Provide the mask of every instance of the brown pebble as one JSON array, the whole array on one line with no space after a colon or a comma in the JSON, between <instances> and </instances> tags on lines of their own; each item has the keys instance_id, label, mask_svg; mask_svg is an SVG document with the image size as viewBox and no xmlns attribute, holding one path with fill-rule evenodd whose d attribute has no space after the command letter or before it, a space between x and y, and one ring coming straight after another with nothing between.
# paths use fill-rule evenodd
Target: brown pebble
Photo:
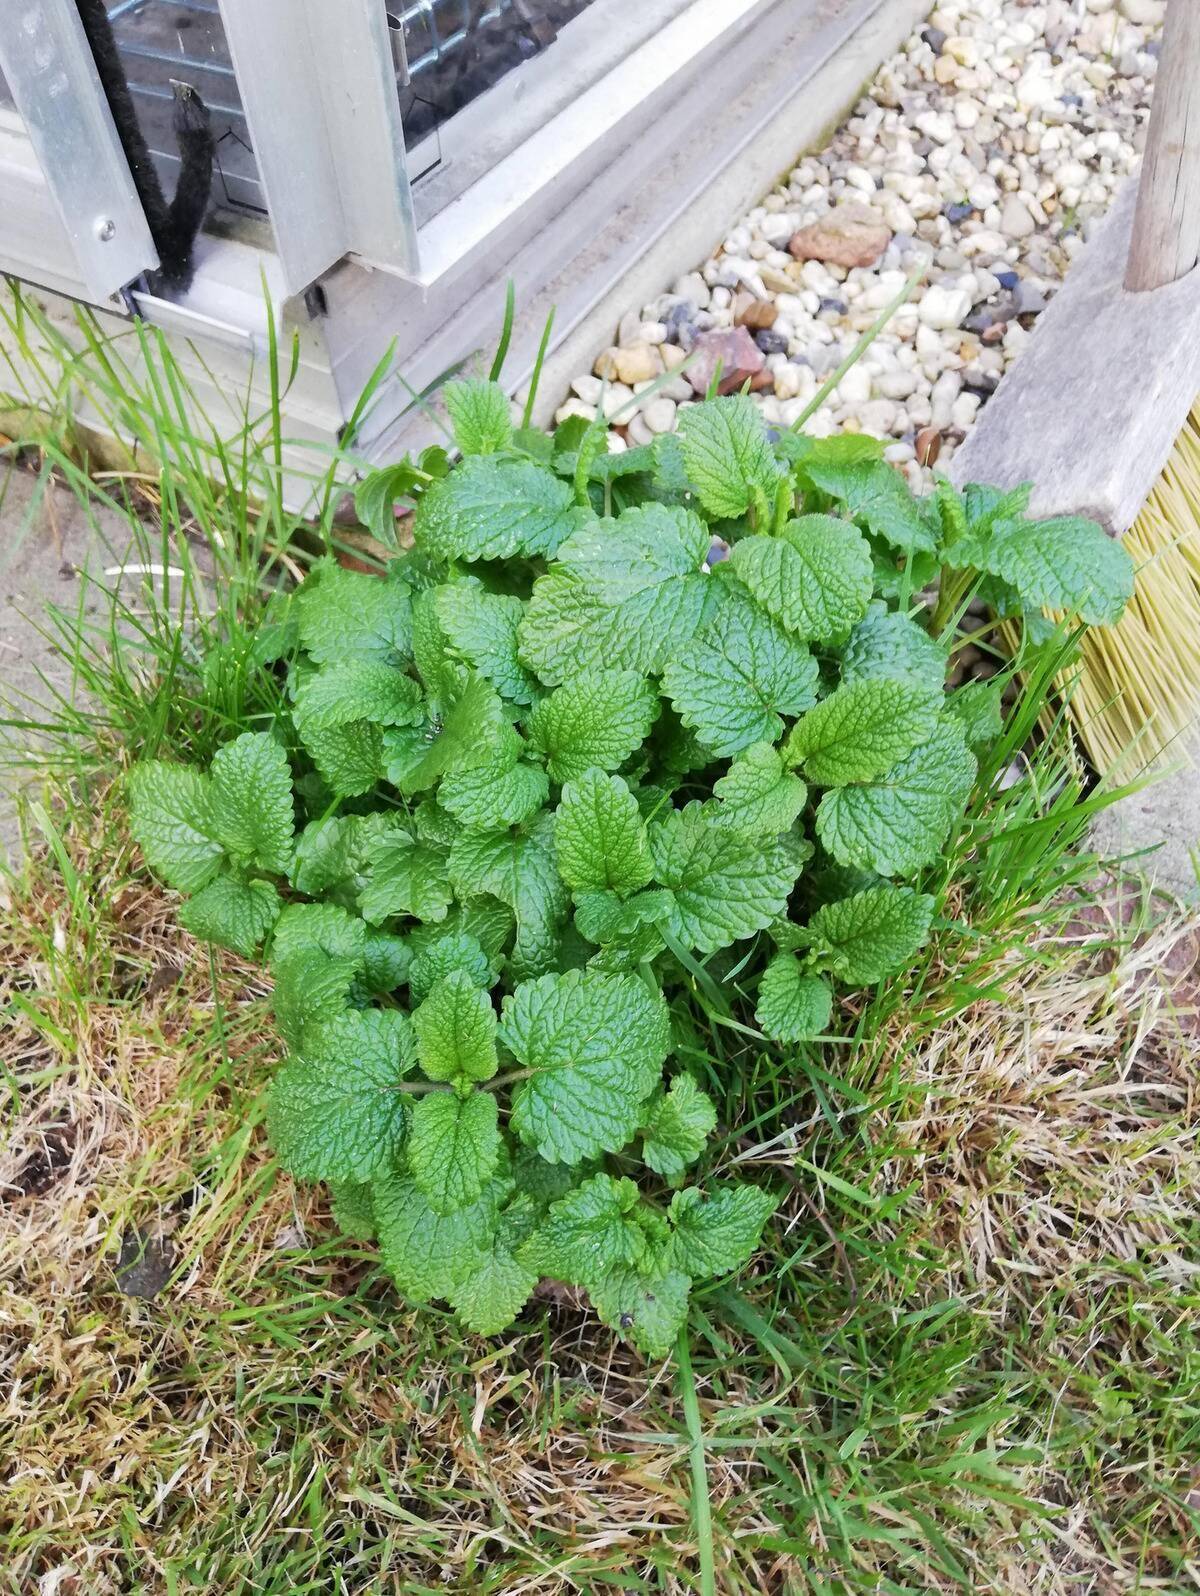
<instances>
[{"instance_id":1,"label":"brown pebble","mask_svg":"<svg viewBox=\"0 0 1200 1596\"><path fill-rule=\"evenodd\" d=\"M925 427L918 432L915 441L916 458L923 467L932 467L936 462L940 453L942 437L940 431L933 427Z\"/></svg>"},{"instance_id":2,"label":"brown pebble","mask_svg":"<svg viewBox=\"0 0 1200 1596\"><path fill-rule=\"evenodd\" d=\"M844 201L820 220L798 231L789 241L788 250L798 261L813 259L847 268L871 266L883 253L892 239L891 231L878 213L861 203Z\"/></svg>"},{"instance_id":3,"label":"brown pebble","mask_svg":"<svg viewBox=\"0 0 1200 1596\"><path fill-rule=\"evenodd\" d=\"M764 356L754 343L749 331L742 326L731 329L715 329L702 334L693 345L693 363L687 368L686 376L695 393L701 397L706 393L716 374L718 364L722 374L719 386L719 393L728 394L740 391L748 378L763 372L765 364Z\"/></svg>"},{"instance_id":4,"label":"brown pebble","mask_svg":"<svg viewBox=\"0 0 1200 1596\"><path fill-rule=\"evenodd\" d=\"M735 323L753 330L766 330L772 328L778 316L777 306L773 302L760 300L756 298L749 298L748 302L740 306L735 315Z\"/></svg>"},{"instance_id":5,"label":"brown pebble","mask_svg":"<svg viewBox=\"0 0 1200 1596\"><path fill-rule=\"evenodd\" d=\"M1007 331L1008 322L996 322L982 332L982 343L989 346L1001 343Z\"/></svg>"},{"instance_id":6,"label":"brown pebble","mask_svg":"<svg viewBox=\"0 0 1200 1596\"><path fill-rule=\"evenodd\" d=\"M761 392L774 391L775 381L774 372L764 369L754 374L750 380L750 392Z\"/></svg>"}]
</instances>

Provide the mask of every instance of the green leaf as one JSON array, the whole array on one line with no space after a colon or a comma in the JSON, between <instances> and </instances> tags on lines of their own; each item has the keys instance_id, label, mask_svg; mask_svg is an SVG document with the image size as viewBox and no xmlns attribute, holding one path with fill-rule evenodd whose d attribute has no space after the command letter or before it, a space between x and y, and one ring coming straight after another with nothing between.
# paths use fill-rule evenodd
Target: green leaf
<instances>
[{"instance_id":1,"label":"green leaf","mask_svg":"<svg viewBox=\"0 0 1200 1596\"><path fill-rule=\"evenodd\" d=\"M571 781L590 769L614 770L639 748L648 735L659 711L659 699L652 685L634 670L587 671L550 693L528 717L525 723L531 746L546 755L551 777L558 782Z\"/></svg>"},{"instance_id":2,"label":"green leaf","mask_svg":"<svg viewBox=\"0 0 1200 1596\"><path fill-rule=\"evenodd\" d=\"M409 589L402 583L343 568L330 558L315 566L297 590L294 599L302 645L316 663L339 665L355 658L378 660L394 664L411 658L411 599Z\"/></svg>"},{"instance_id":3,"label":"green leaf","mask_svg":"<svg viewBox=\"0 0 1200 1596\"><path fill-rule=\"evenodd\" d=\"M315 949L333 958L351 958L361 965L367 932L364 922L336 905L324 903L287 905L276 924L272 944L272 962L278 963L297 951Z\"/></svg>"},{"instance_id":4,"label":"green leaf","mask_svg":"<svg viewBox=\"0 0 1200 1596\"><path fill-rule=\"evenodd\" d=\"M372 790L381 777L383 758L383 735L378 725L361 719L329 730L310 730L302 734L302 740L320 775L334 794L339 797L360 796Z\"/></svg>"},{"instance_id":5,"label":"green leaf","mask_svg":"<svg viewBox=\"0 0 1200 1596\"><path fill-rule=\"evenodd\" d=\"M686 472L705 511L714 517L733 518L742 516L753 507L764 513L773 502L780 477L759 408L748 396L737 395L709 400L680 412L678 435Z\"/></svg>"},{"instance_id":6,"label":"green leaf","mask_svg":"<svg viewBox=\"0 0 1200 1596\"><path fill-rule=\"evenodd\" d=\"M717 1122L716 1110L711 1100L690 1075L680 1074L673 1078L667 1092L654 1103L642 1126L643 1159L647 1166L665 1179L677 1180L687 1167L697 1159Z\"/></svg>"},{"instance_id":7,"label":"green leaf","mask_svg":"<svg viewBox=\"0 0 1200 1596\"><path fill-rule=\"evenodd\" d=\"M707 748L722 756L734 755L756 742L774 742L783 730L782 716L799 714L816 703L817 663L808 650L754 603L732 595L701 635L664 666L662 686L684 723L695 731Z\"/></svg>"},{"instance_id":8,"label":"green leaf","mask_svg":"<svg viewBox=\"0 0 1200 1596\"><path fill-rule=\"evenodd\" d=\"M348 1009L351 988L361 968L360 960L353 956L331 956L319 946L296 946L271 962L274 981L273 1008L277 1024L285 1041L292 1050L300 1049L308 1026L332 1018Z\"/></svg>"},{"instance_id":9,"label":"green leaf","mask_svg":"<svg viewBox=\"0 0 1200 1596\"><path fill-rule=\"evenodd\" d=\"M802 765L807 779L824 787L869 780L887 770L919 744L928 740L936 725L943 698L940 688L933 689L905 679L869 678L840 687L793 726L783 750L788 765Z\"/></svg>"},{"instance_id":10,"label":"green leaf","mask_svg":"<svg viewBox=\"0 0 1200 1596\"><path fill-rule=\"evenodd\" d=\"M287 875L291 865L294 823L291 770L284 748L268 734L247 732L219 749L211 762L210 802L214 829L230 855L244 867L253 865L270 872Z\"/></svg>"},{"instance_id":11,"label":"green leaf","mask_svg":"<svg viewBox=\"0 0 1200 1596\"><path fill-rule=\"evenodd\" d=\"M395 770L389 756L388 775L406 796L430 788L440 777L482 765L503 754L511 742L512 728L505 715L502 702L495 690L481 675L464 672L465 679L442 715L425 736L425 745L415 758L409 757L403 770ZM396 732L388 732L384 745L390 756L401 744Z\"/></svg>"},{"instance_id":12,"label":"green leaf","mask_svg":"<svg viewBox=\"0 0 1200 1596\"><path fill-rule=\"evenodd\" d=\"M249 959L261 945L281 912L281 901L274 885L263 881L243 882L229 875L220 875L182 906L179 913L180 923L200 940L221 945Z\"/></svg>"},{"instance_id":13,"label":"green leaf","mask_svg":"<svg viewBox=\"0 0 1200 1596\"><path fill-rule=\"evenodd\" d=\"M522 744L514 732L511 744L492 761L448 774L443 778L438 794L440 803L465 825L484 830L497 830L520 824L533 816L545 803L549 793L549 779L545 770L516 758L516 751Z\"/></svg>"},{"instance_id":14,"label":"green leaf","mask_svg":"<svg viewBox=\"0 0 1200 1596\"><path fill-rule=\"evenodd\" d=\"M460 898L487 893L509 906L517 918L517 937L511 958L515 975L543 972L554 962L558 929L568 909L568 893L558 874L554 850L543 830L532 834L520 833L497 835L466 832L453 844L448 867L452 884Z\"/></svg>"},{"instance_id":15,"label":"green leaf","mask_svg":"<svg viewBox=\"0 0 1200 1596\"><path fill-rule=\"evenodd\" d=\"M529 460L514 461L475 457L467 459L444 480L433 484L421 498L415 515L414 533L419 547L448 560L506 559L516 556L552 556L563 541L589 517L575 507L571 487Z\"/></svg>"},{"instance_id":16,"label":"green leaf","mask_svg":"<svg viewBox=\"0 0 1200 1596\"><path fill-rule=\"evenodd\" d=\"M447 383L441 391L452 425L457 446L464 456L493 454L511 445L513 432L508 397L498 383L484 380L464 380Z\"/></svg>"},{"instance_id":17,"label":"green leaf","mask_svg":"<svg viewBox=\"0 0 1200 1596\"><path fill-rule=\"evenodd\" d=\"M813 1039L827 1031L832 1015L832 993L827 982L807 970L791 952L784 952L773 958L764 971L760 981L758 1001L755 1013L759 1026L768 1037L785 1044L792 1044Z\"/></svg>"},{"instance_id":18,"label":"green leaf","mask_svg":"<svg viewBox=\"0 0 1200 1596\"><path fill-rule=\"evenodd\" d=\"M418 1098L412 1112L412 1124L406 1153L409 1171L435 1213L444 1216L474 1204L497 1169L500 1153L497 1100L491 1093L476 1090L463 1098L452 1092L431 1093Z\"/></svg>"},{"instance_id":19,"label":"green leaf","mask_svg":"<svg viewBox=\"0 0 1200 1596\"><path fill-rule=\"evenodd\" d=\"M637 1264L646 1257L650 1241L637 1216L640 1200L636 1184L627 1178L616 1179L605 1173L597 1173L551 1205L541 1224L521 1249L519 1259L538 1274L591 1288L616 1266Z\"/></svg>"},{"instance_id":20,"label":"green leaf","mask_svg":"<svg viewBox=\"0 0 1200 1596\"><path fill-rule=\"evenodd\" d=\"M588 1164L575 1168L546 1162L535 1150L518 1143L514 1149L512 1162L514 1179L519 1192L530 1197L534 1201L539 1216L548 1204L559 1199L595 1171Z\"/></svg>"},{"instance_id":21,"label":"green leaf","mask_svg":"<svg viewBox=\"0 0 1200 1596\"><path fill-rule=\"evenodd\" d=\"M674 811L648 828L656 880L665 888L660 921L676 941L705 955L765 928L783 914L800 866L794 854L783 846L745 837L716 822L695 804L681 811Z\"/></svg>"},{"instance_id":22,"label":"green leaf","mask_svg":"<svg viewBox=\"0 0 1200 1596\"><path fill-rule=\"evenodd\" d=\"M352 659L342 664L326 666L305 678L295 694L294 717L301 735L343 726L354 721L371 721L383 726L416 726L426 718L421 685L393 665L374 659Z\"/></svg>"},{"instance_id":23,"label":"green leaf","mask_svg":"<svg viewBox=\"0 0 1200 1596\"><path fill-rule=\"evenodd\" d=\"M409 916L424 921L444 921L452 898L444 861L437 852L416 842L405 832L397 831L378 845L359 899L364 919L373 926L395 916Z\"/></svg>"},{"instance_id":24,"label":"green leaf","mask_svg":"<svg viewBox=\"0 0 1200 1596\"><path fill-rule=\"evenodd\" d=\"M615 892L604 890L586 890L577 892L575 901L577 928L586 939L600 945L631 936L640 928L649 923L649 916L658 911L655 894L642 894L628 901L622 901Z\"/></svg>"},{"instance_id":25,"label":"green leaf","mask_svg":"<svg viewBox=\"0 0 1200 1596\"><path fill-rule=\"evenodd\" d=\"M813 944L840 978L855 985L871 985L903 968L927 940L934 907L932 896L884 883L818 908L808 923Z\"/></svg>"},{"instance_id":26,"label":"green leaf","mask_svg":"<svg viewBox=\"0 0 1200 1596\"><path fill-rule=\"evenodd\" d=\"M969 745L973 747L984 745L999 737L1003 729L1003 680L995 678L968 682L948 695L946 701L946 712L957 720Z\"/></svg>"},{"instance_id":27,"label":"green leaf","mask_svg":"<svg viewBox=\"0 0 1200 1596\"><path fill-rule=\"evenodd\" d=\"M301 1056L280 1070L269 1091L267 1121L272 1144L281 1164L299 1178L367 1182L391 1167L403 1143L407 1124L406 1094L397 1088L410 1072L414 1054L412 1030L407 1017L395 1010L364 1010L345 1013L306 1029Z\"/></svg>"},{"instance_id":28,"label":"green leaf","mask_svg":"<svg viewBox=\"0 0 1200 1596\"><path fill-rule=\"evenodd\" d=\"M478 986L467 971L458 968L442 978L413 1012L412 1019L420 1065L425 1074L433 1081L486 1080L497 1070L496 1017L488 993Z\"/></svg>"},{"instance_id":29,"label":"green leaf","mask_svg":"<svg viewBox=\"0 0 1200 1596\"><path fill-rule=\"evenodd\" d=\"M353 1239L367 1241L374 1239L377 1233L372 1196L372 1189L370 1183L332 1182L331 1187L333 1217L342 1234Z\"/></svg>"},{"instance_id":30,"label":"green leaf","mask_svg":"<svg viewBox=\"0 0 1200 1596\"><path fill-rule=\"evenodd\" d=\"M346 907L357 907L358 895L367 883L376 852L398 832L408 833L404 817L395 810L381 810L362 815L328 815L307 825L297 841L290 878L297 890L309 897L326 896Z\"/></svg>"},{"instance_id":31,"label":"green leaf","mask_svg":"<svg viewBox=\"0 0 1200 1596\"><path fill-rule=\"evenodd\" d=\"M942 534L944 562L956 569L983 568L989 543L998 529L1025 516L1032 491L1032 484L1023 484L1012 490L969 484L961 495L943 476L935 481L935 506Z\"/></svg>"},{"instance_id":32,"label":"green leaf","mask_svg":"<svg viewBox=\"0 0 1200 1596\"><path fill-rule=\"evenodd\" d=\"M845 633L867 613L873 589L873 568L870 546L853 524L824 515L810 515L787 523L778 537L754 536L739 541L730 553L730 566L764 608L792 633L802 640L829 641Z\"/></svg>"},{"instance_id":33,"label":"green leaf","mask_svg":"<svg viewBox=\"0 0 1200 1596\"><path fill-rule=\"evenodd\" d=\"M371 994L389 995L407 980L412 959L411 949L403 938L386 932L371 931L364 941L362 982Z\"/></svg>"},{"instance_id":34,"label":"green leaf","mask_svg":"<svg viewBox=\"0 0 1200 1596\"><path fill-rule=\"evenodd\" d=\"M492 966L499 962L514 929L514 916L506 905L485 897L479 897L468 903L454 905L443 924L416 926L408 937L415 957L422 957L446 937L465 935L477 941Z\"/></svg>"},{"instance_id":35,"label":"green leaf","mask_svg":"<svg viewBox=\"0 0 1200 1596\"><path fill-rule=\"evenodd\" d=\"M611 890L622 895L637 890L651 880L652 868L646 831L636 800L621 777L607 775L599 770L590 770L565 786L556 813L555 840L560 876L575 891Z\"/></svg>"},{"instance_id":36,"label":"green leaf","mask_svg":"<svg viewBox=\"0 0 1200 1596\"><path fill-rule=\"evenodd\" d=\"M724 593L702 568L712 539L704 522L695 514L680 507L651 504L626 510L615 520L587 523L560 548L557 565L537 580L519 633L521 658L550 686L573 678L581 671L620 668L656 673L709 621Z\"/></svg>"},{"instance_id":37,"label":"green leaf","mask_svg":"<svg viewBox=\"0 0 1200 1596\"><path fill-rule=\"evenodd\" d=\"M520 599L510 595L490 593L472 578L438 588L436 596L437 616L452 648L491 683L505 700L520 704L532 703L538 684L518 659L518 627L526 606Z\"/></svg>"},{"instance_id":38,"label":"green leaf","mask_svg":"<svg viewBox=\"0 0 1200 1596\"><path fill-rule=\"evenodd\" d=\"M412 500L418 497L424 485L422 474L408 456L397 462L370 472L354 486L354 507L357 518L375 538L390 548L397 548L396 525L396 502L401 499Z\"/></svg>"},{"instance_id":39,"label":"green leaf","mask_svg":"<svg viewBox=\"0 0 1200 1596\"><path fill-rule=\"evenodd\" d=\"M954 821L961 813L974 781L977 766L958 723L948 718L939 722L933 736L872 783L829 790L822 798L815 818L818 840L840 864L874 870L884 876L912 874L936 860Z\"/></svg>"},{"instance_id":40,"label":"green leaf","mask_svg":"<svg viewBox=\"0 0 1200 1596\"><path fill-rule=\"evenodd\" d=\"M733 1271L748 1261L759 1242L764 1224L778 1205L778 1199L757 1186L714 1183L707 1196L694 1186L674 1194L667 1216L674 1230L667 1255L672 1266L692 1278L704 1278Z\"/></svg>"},{"instance_id":41,"label":"green leaf","mask_svg":"<svg viewBox=\"0 0 1200 1596\"><path fill-rule=\"evenodd\" d=\"M765 840L789 831L804 808L808 791L803 781L786 771L782 754L768 742L751 745L731 764L727 773L713 784L714 801L705 804L705 812L717 823L751 838Z\"/></svg>"},{"instance_id":42,"label":"green leaf","mask_svg":"<svg viewBox=\"0 0 1200 1596\"><path fill-rule=\"evenodd\" d=\"M686 1322L690 1281L682 1272L655 1264L646 1269L624 1267L611 1270L589 1293L594 1308L602 1321L632 1343L649 1358L668 1357Z\"/></svg>"},{"instance_id":43,"label":"green leaf","mask_svg":"<svg viewBox=\"0 0 1200 1596\"><path fill-rule=\"evenodd\" d=\"M500 1217L495 1235L482 1259L450 1292L449 1297L463 1326L479 1334L493 1336L510 1325L525 1304L537 1283L537 1275L517 1261L516 1252L536 1218L536 1206L529 1198L517 1197Z\"/></svg>"},{"instance_id":44,"label":"green leaf","mask_svg":"<svg viewBox=\"0 0 1200 1596\"><path fill-rule=\"evenodd\" d=\"M634 1136L641 1118L641 1105L658 1080L670 1047L670 1026L665 1002L634 976L573 971L563 975L546 975L520 985L503 1003L500 1037L522 1066L536 1072L514 1092L510 1122L519 1136L550 1162L578 1163L602 1152L616 1152Z\"/></svg>"},{"instance_id":45,"label":"green leaf","mask_svg":"<svg viewBox=\"0 0 1200 1596\"><path fill-rule=\"evenodd\" d=\"M133 767L127 782L131 803L130 828L149 866L169 885L183 892L197 892L216 876L224 851L216 837L208 776L191 767L148 760Z\"/></svg>"},{"instance_id":46,"label":"green leaf","mask_svg":"<svg viewBox=\"0 0 1200 1596\"><path fill-rule=\"evenodd\" d=\"M434 938L413 960L408 976L411 996L415 1003L421 1003L441 979L458 972L465 973L473 984L483 989L490 988L494 977L487 955L477 938L462 930L454 930Z\"/></svg>"},{"instance_id":47,"label":"green leaf","mask_svg":"<svg viewBox=\"0 0 1200 1596\"><path fill-rule=\"evenodd\" d=\"M1015 587L1026 605L1065 611L1092 625L1116 624L1134 590L1134 565L1119 539L1109 537L1097 523L1081 517L1064 517L1040 521L1002 521L988 545L981 568Z\"/></svg>"},{"instance_id":48,"label":"green leaf","mask_svg":"<svg viewBox=\"0 0 1200 1596\"><path fill-rule=\"evenodd\" d=\"M934 551L936 539L903 477L884 461L862 461L851 463L836 463L813 455L803 463L802 473L814 486L838 500L845 514L864 523L868 531L907 553Z\"/></svg>"},{"instance_id":49,"label":"green leaf","mask_svg":"<svg viewBox=\"0 0 1200 1596\"><path fill-rule=\"evenodd\" d=\"M421 799L411 811L415 834L419 841L440 853L446 854L463 829L460 823L440 806L438 799L430 795Z\"/></svg>"},{"instance_id":50,"label":"green leaf","mask_svg":"<svg viewBox=\"0 0 1200 1596\"><path fill-rule=\"evenodd\" d=\"M431 705L439 715L444 705L452 701L461 691L463 683L463 668L450 651L449 640L441 624L437 603L438 589L426 586L415 595L413 602L413 659L417 673L430 695Z\"/></svg>"},{"instance_id":51,"label":"green leaf","mask_svg":"<svg viewBox=\"0 0 1200 1596\"><path fill-rule=\"evenodd\" d=\"M450 1297L486 1264L496 1237L499 1207L512 1183L495 1176L473 1204L448 1215L438 1215L411 1177L393 1173L373 1183L373 1200L383 1261L403 1294L418 1301Z\"/></svg>"},{"instance_id":52,"label":"green leaf","mask_svg":"<svg viewBox=\"0 0 1200 1596\"><path fill-rule=\"evenodd\" d=\"M848 685L861 680L885 678L910 680L940 691L944 685L947 667L947 653L920 624L905 614L887 611L882 604L874 603L866 616L852 631L842 658L841 685Z\"/></svg>"}]
</instances>

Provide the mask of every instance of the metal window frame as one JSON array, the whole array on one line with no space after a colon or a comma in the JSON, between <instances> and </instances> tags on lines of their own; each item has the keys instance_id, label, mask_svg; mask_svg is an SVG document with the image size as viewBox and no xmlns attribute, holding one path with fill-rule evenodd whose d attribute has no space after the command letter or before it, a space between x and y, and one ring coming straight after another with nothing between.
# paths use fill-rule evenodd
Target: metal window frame
<instances>
[{"instance_id":1,"label":"metal window frame","mask_svg":"<svg viewBox=\"0 0 1200 1596\"><path fill-rule=\"evenodd\" d=\"M74 253L79 273L91 296L106 303L159 262L151 233L73 0L8 0L12 7L0 29L0 66Z\"/></svg>"},{"instance_id":2,"label":"metal window frame","mask_svg":"<svg viewBox=\"0 0 1200 1596\"><path fill-rule=\"evenodd\" d=\"M386 0L220 0L221 16L266 197L268 214L287 288L298 294L346 254L405 275L418 270L417 241Z\"/></svg>"}]
</instances>

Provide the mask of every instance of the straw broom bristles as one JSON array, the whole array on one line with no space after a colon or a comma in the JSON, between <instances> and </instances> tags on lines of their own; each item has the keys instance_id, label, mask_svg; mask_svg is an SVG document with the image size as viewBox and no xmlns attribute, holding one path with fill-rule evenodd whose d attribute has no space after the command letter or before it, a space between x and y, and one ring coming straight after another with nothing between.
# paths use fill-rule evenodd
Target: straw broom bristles
<instances>
[{"instance_id":1,"label":"straw broom bristles","mask_svg":"<svg viewBox=\"0 0 1200 1596\"><path fill-rule=\"evenodd\" d=\"M1194 761L1195 739L1186 735L1200 724L1200 404L1198 400L1176 442L1172 454L1137 519L1123 540L1136 566L1135 592L1119 625L1087 630L1082 639L1079 656L1059 683L1076 731L1095 769L1116 783L1131 780L1141 773ZM1003 622L997 631L1008 651L1015 652L1021 637L1017 622Z\"/></svg>"},{"instance_id":2,"label":"straw broom bristles","mask_svg":"<svg viewBox=\"0 0 1200 1596\"><path fill-rule=\"evenodd\" d=\"M1185 733L1200 721L1200 402L1192 412L1157 483L1124 541L1137 569L1134 595L1117 627L1091 629L1084 637L1070 704L1077 731L1096 769L1127 780L1141 770L1177 763L1188 758Z\"/></svg>"}]
</instances>

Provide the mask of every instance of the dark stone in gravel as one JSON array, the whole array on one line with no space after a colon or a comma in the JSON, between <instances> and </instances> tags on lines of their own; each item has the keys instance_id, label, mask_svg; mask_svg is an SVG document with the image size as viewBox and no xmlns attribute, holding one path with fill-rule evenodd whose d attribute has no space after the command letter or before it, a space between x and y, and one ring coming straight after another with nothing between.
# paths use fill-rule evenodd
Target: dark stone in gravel
<instances>
[{"instance_id":1,"label":"dark stone in gravel","mask_svg":"<svg viewBox=\"0 0 1200 1596\"><path fill-rule=\"evenodd\" d=\"M989 304L985 303L976 307L964 322L965 330L979 334L984 332L994 325L1005 323L1014 319L1018 313L1015 297L1006 295Z\"/></svg>"},{"instance_id":2,"label":"dark stone in gravel","mask_svg":"<svg viewBox=\"0 0 1200 1596\"><path fill-rule=\"evenodd\" d=\"M1017 273L1012 271L1002 271L994 274L1003 289L1012 290L1016 289L1019 283L1020 279Z\"/></svg>"},{"instance_id":3,"label":"dark stone in gravel","mask_svg":"<svg viewBox=\"0 0 1200 1596\"><path fill-rule=\"evenodd\" d=\"M697 307L689 301L682 300L670 308L665 318L668 341L676 344L686 350L691 349L698 334L696 319L698 312Z\"/></svg>"},{"instance_id":4,"label":"dark stone in gravel","mask_svg":"<svg viewBox=\"0 0 1200 1596\"><path fill-rule=\"evenodd\" d=\"M956 223L964 220L972 214L974 207L966 202L957 202L946 205L943 209L943 213L950 223Z\"/></svg>"},{"instance_id":5,"label":"dark stone in gravel","mask_svg":"<svg viewBox=\"0 0 1200 1596\"><path fill-rule=\"evenodd\" d=\"M786 354L788 350L788 339L781 334L769 329L760 329L753 334L754 342L764 355L779 354Z\"/></svg>"},{"instance_id":6,"label":"dark stone in gravel","mask_svg":"<svg viewBox=\"0 0 1200 1596\"><path fill-rule=\"evenodd\" d=\"M822 297L819 306L819 313L831 313L839 317L847 314L847 306L845 302L835 297Z\"/></svg>"},{"instance_id":7,"label":"dark stone in gravel","mask_svg":"<svg viewBox=\"0 0 1200 1596\"><path fill-rule=\"evenodd\" d=\"M928 27L921 31L921 39L927 43L935 55L940 55L944 49L948 36L943 30L932 27Z\"/></svg>"},{"instance_id":8,"label":"dark stone in gravel","mask_svg":"<svg viewBox=\"0 0 1200 1596\"><path fill-rule=\"evenodd\" d=\"M1038 315L1047 308L1047 299L1040 289L1028 280L1023 280L1018 283L1014 295L1015 310L1018 315Z\"/></svg>"},{"instance_id":9,"label":"dark stone in gravel","mask_svg":"<svg viewBox=\"0 0 1200 1596\"><path fill-rule=\"evenodd\" d=\"M175 1267L175 1252L169 1240L131 1227L123 1236L116 1268L116 1282L119 1290L125 1295L145 1300L153 1299L165 1286Z\"/></svg>"}]
</instances>

